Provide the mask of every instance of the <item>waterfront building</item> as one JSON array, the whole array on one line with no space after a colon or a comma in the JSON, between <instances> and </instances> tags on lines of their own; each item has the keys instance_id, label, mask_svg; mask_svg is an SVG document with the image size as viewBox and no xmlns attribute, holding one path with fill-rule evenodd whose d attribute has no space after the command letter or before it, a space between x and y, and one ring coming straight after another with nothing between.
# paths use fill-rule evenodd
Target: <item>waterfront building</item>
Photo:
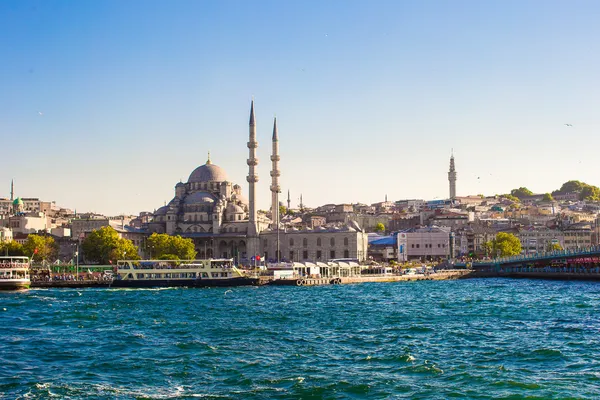
<instances>
[{"instance_id":1,"label":"waterfront building","mask_svg":"<svg viewBox=\"0 0 600 400\"><path fill-rule=\"evenodd\" d=\"M320 227L309 230L288 229L277 232L276 228L263 231L260 236L261 242L261 253L265 260L272 261L303 262L307 261L318 262L326 262L334 259L345 258L355 259L362 262L366 260L368 245L368 234L363 231L351 226L328 228ZM280 252L278 258L277 251L278 247Z\"/></svg>"},{"instance_id":2,"label":"waterfront building","mask_svg":"<svg viewBox=\"0 0 600 400\"><path fill-rule=\"evenodd\" d=\"M444 259L455 256L452 254L454 245L451 241L451 232L449 228L445 228L434 226L428 227L418 227L398 232L397 236L398 248L398 261L403 262L420 259L421 260L427 260Z\"/></svg>"}]
</instances>

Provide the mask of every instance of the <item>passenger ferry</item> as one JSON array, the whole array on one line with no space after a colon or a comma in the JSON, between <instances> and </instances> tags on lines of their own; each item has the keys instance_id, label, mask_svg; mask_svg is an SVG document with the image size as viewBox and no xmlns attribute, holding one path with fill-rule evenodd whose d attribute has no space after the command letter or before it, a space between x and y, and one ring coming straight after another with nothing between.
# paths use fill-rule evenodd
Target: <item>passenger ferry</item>
<instances>
[{"instance_id":1,"label":"passenger ferry","mask_svg":"<svg viewBox=\"0 0 600 400\"><path fill-rule=\"evenodd\" d=\"M0 256L0 290L9 290L26 289L30 287L30 261L28 257L16 256Z\"/></svg>"},{"instance_id":2,"label":"passenger ferry","mask_svg":"<svg viewBox=\"0 0 600 400\"><path fill-rule=\"evenodd\" d=\"M249 285L255 285L259 284L259 278L249 275L235 267L233 259L208 259L206 260L119 260L116 267L115 276L110 286L117 288L182 287L242 286Z\"/></svg>"}]
</instances>

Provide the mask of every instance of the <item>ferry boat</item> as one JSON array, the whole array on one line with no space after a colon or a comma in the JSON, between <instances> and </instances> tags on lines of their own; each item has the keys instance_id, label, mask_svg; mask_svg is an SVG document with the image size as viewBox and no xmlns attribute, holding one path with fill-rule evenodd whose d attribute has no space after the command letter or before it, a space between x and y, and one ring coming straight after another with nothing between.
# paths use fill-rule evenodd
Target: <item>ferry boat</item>
<instances>
[{"instance_id":1,"label":"ferry boat","mask_svg":"<svg viewBox=\"0 0 600 400\"><path fill-rule=\"evenodd\" d=\"M30 287L30 261L28 257L18 256L0 256L0 290L11 290L26 289Z\"/></svg>"},{"instance_id":2,"label":"ferry boat","mask_svg":"<svg viewBox=\"0 0 600 400\"><path fill-rule=\"evenodd\" d=\"M209 259L205 260L118 260L115 275L110 287L121 288L181 287L201 287L257 285L260 278L249 275L235 267L233 259Z\"/></svg>"}]
</instances>

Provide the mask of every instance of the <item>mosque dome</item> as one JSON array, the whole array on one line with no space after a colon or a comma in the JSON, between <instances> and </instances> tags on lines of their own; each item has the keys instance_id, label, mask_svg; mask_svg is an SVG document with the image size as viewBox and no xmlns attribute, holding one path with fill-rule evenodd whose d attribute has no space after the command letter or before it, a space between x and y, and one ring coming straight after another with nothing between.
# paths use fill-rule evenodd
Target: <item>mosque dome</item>
<instances>
[{"instance_id":1,"label":"mosque dome","mask_svg":"<svg viewBox=\"0 0 600 400\"><path fill-rule=\"evenodd\" d=\"M155 215L166 215L169 208L168 206L164 206L162 207L161 207L155 211Z\"/></svg>"},{"instance_id":2,"label":"mosque dome","mask_svg":"<svg viewBox=\"0 0 600 400\"><path fill-rule=\"evenodd\" d=\"M215 196L208 192L204 191L197 191L185 197L184 202L186 204L215 204L216 200Z\"/></svg>"},{"instance_id":3,"label":"mosque dome","mask_svg":"<svg viewBox=\"0 0 600 400\"><path fill-rule=\"evenodd\" d=\"M226 211L229 213L233 213L235 214L240 213L244 213L244 212L243 208L235 204L231 203L227 206L227 207Z\"/></svg>"},{"instance_id":4,"label":"mosque dome","mask_svg":"<svg viewBox=\"0 0 600 400\"><path fill-rule=\"evenodd\" d=\"M222 182L227 181L227 176L224 170L220 167L211 163L210 156L205 164L200 166L195 169L191 174L188 180L188 183L207 182L214 181L218 182Z\"/></svg>"},{"instance_id":5,"label":"mosque dome","mask_svg":"<svg viewBox=\"0 0 600 400\"><path fill-rule=\"evenodd\" d=\"M15 198L12 204L15 206L19 206L24 204L22 199L19 197Z\"/></svg>"}]
</instances>

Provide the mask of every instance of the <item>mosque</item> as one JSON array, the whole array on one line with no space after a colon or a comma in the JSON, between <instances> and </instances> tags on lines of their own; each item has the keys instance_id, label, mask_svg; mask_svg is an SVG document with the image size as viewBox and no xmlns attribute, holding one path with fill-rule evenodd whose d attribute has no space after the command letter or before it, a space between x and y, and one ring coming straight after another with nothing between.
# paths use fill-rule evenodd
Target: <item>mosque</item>
<instances>
[{"instance_id":1,"label":"mosque","mask_svg":"<svg viewBox=\"0 0 600 400\"><path fill-rule=\"evenodd\" d=\"M260 180L255 170L258 164L254 100L251 104L249 127L249 140L247 144L249 151L247 181L249 185L249 194L248 199L242 194L242 187L229 181L225 172L222 168L212 163L209 155L205 164L198 167L191 173L186 183L180 182L175 185L175 197L167 204L154 212L153 219L148 225L149 232L165 233L194 239L198 258L235 258L237 262L248 263L256 256L285 259L284 255L295 261L324 261L331 258L341 257L365 259L367 240L366 233L351 227L323 232L323 230L285 231L279 228L279 194L281 190L279 183L279 152L277 122L275 118L273 126L271 159L272 163L270 191L272 195L271 214L272 219L257 213L255 184ZM331 243L332 249L321 250L322 242ZM337 242L332 238L344 234ZM309 243L314 243L318 248L312 249ZM294 249L294 238L297 245L298 249Z\"/></svg>"}]
</instances>

